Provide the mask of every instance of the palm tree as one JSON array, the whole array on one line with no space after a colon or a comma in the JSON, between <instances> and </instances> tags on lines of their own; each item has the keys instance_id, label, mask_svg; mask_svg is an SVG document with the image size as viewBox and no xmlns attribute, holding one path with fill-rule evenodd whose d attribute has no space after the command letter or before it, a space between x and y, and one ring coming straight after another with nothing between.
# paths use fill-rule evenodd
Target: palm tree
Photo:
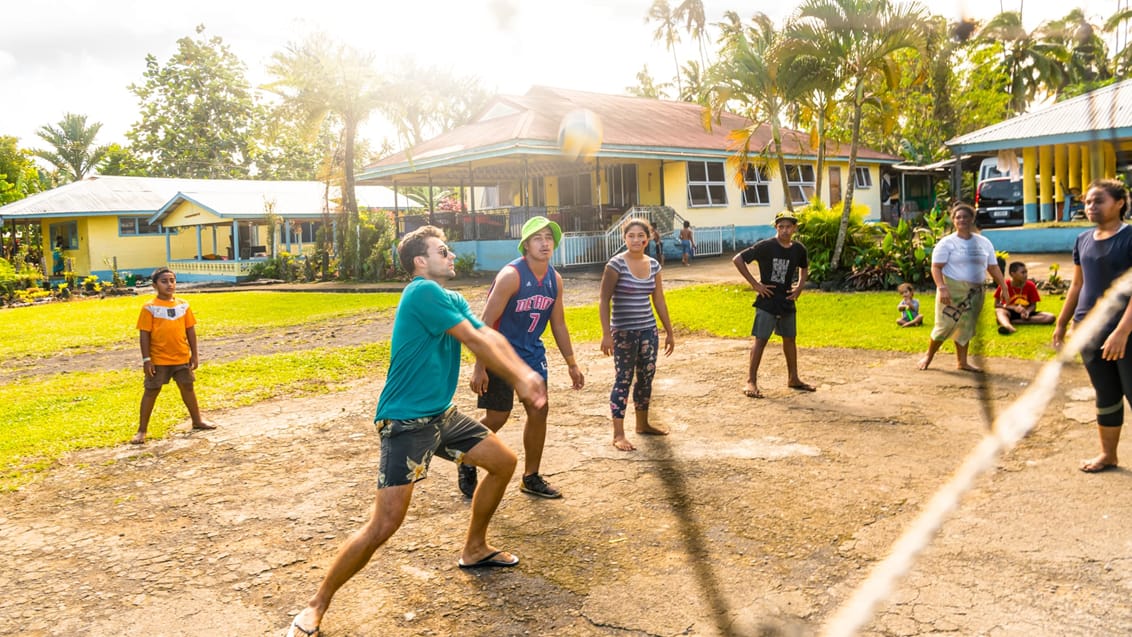
<instances>
[{"instance_id":1,"label":"palm tree","mask_svg":"<svg viewBox=\"0 0 1132 637\"><path fill-rule=\"evenodd\" d=\"M1056 50L1063 55L1064 73L1060 83L1053 91L1056 96L1061 96L1068 88L1075 94L1083 93L1106 83L1111 77L1111 67L1108 57L1108 49L1098 27L1089 22L1081 9L1077 8L1059 20L1051 21L1042 28L1043 39L1056 46Z\"/></svg>"},{"instance_id":2,"label":"palm tree","mask_svg":"<svg viewBox=\"0 0 1132 637\"><path fill-rule=\"evenodd\" d=\"M1103 27L1104 33L1114 35L1116 52L1113 57L1112 63L1113 73L1117 80L1122 80L1132 76L1132 42L1127 37L1128 24L1132 19L1132 8L1120 8L1111 17L1107 19ZM1121 35L1125 41L1121 46Z\"/></svg>"},{"instance_id":3,"label":"palm tree","mask_svg":"<svg viewBox=\"0 0 1132 637\"><path fill-rule=\"evenodd\" d=\"M975 38L976 43L986 46L1002 47L1002 58L998 65L1010 79L1008 90L1011 96L1011 106L1015 113L1022 114L1041 89L1054 94L1063 83L1066 74L1064 66L1067 55L1063 46L1057 42L1046 38L1039 29L1028 33L1023 26L1021 12L1005 12L997 15L985 24Z\"/></svg>"},{"instance_id":4,"label":"palm tree","mask_svg":"<svg viewBox=\"0 0 1132 637\"><path fill-rule=\"evenodd\" d=\"M790 67L780 64L776 48L780 31L767 15L759 12L753 16L751 26L745 27L736 13L727 11L720 26L722 45L717 63L709 70L706 86L705 126L710 127L712 120L718 121L723 110L732 107L751 122L747 127L731 132L731 137L738 149L737 160L739 167L736 177L742 188L751 151L751 140L762 126L767 125L771 131L771 144L756 151L763 154L773 148L787 209L794 210L786 176L786 164L782 149L782 121L796 92L794 82L797 78Z\"/></svg>"},{"instance_id":5,"label":"palm tree","mask_svg":"<svg viewBox=\"0 0 1132 637\"><path fill-rule=\"evenodd\" d=\"M697 43L700 59L700 65L704 68L708 67L709 60L706 39L706 16L702 0L683 0L673 11L674 16L677 21L684 20L685 30Z\"/></svg>"},{"instance_id":6,"label":"palm tree","mask_svg":"<svg viewBox=\"0 0 1132 637\"><path fill-rule=\"evenodd\" d=\"M900 75L894 59L895 52L910 48L919 48L923 42L922 27L925 18L922 9L916 4L896 5L888 0L805 0L799 8L791 33L795 53L810 54L815 58L835 61L841 66L848 102L852 109L851 136L847 184L838 235L829 267L837 269L845 242L853 199L862 114L865 105L876 101L874 90L889 90L897 84Z\"/></svg>"},{"instance_id":7,"label":"palm tree","mask_svg":"<svg viewBox=\"0 0 1132 637\"><path fill-rule=\"evenodd\" d=\"M680 40L676 16L671 10L667 0L654 0L645 19L645 22L656 21L658 25L654 33L654 41L664 41L666 49L672 53L676 70L676 76L678 95L683 93L679 64L676 52L676 46Z\"/></svg>"},{"instance_id":8,"label":"palm tree","mask_svg":"<svg viewBox=\"0 0 1132 637\"><path fill-rule=\"evenodd\" d=\"M266 70L277 79L263 87L281 96L306 115L307 129L313 139L325 119L332 115L340 119L342 127L342 168L343 172L342 205L348 219L356 228L359 218L355 189L355 146L358 127L383 100L383 85L373 66L373 57L348 46L334 44L324 33L313 33L303 44L289 44L285 51L274 54ZM355 243L354 256L361 256ZM360 263L355 263L356 272L360 272ZM352 231L351 236L356 241L357 233Z\"/></svg>"},{"instance_id":9,"label":"palm tree","mask_svg":"<svg viewBox=\"0 0 1132 637\"><path fill-rule=\"evenodd\" d=\"M46 160L55 166L64 182L78 181L83 179L107 153L108 146L94 146L94 140L102 126L98 121L87 126L87 116L67 112L57 126L45 125L37 131L37 135L52 146L54 150L32 150L33 154Z\"/></svg>"}]
</instances>

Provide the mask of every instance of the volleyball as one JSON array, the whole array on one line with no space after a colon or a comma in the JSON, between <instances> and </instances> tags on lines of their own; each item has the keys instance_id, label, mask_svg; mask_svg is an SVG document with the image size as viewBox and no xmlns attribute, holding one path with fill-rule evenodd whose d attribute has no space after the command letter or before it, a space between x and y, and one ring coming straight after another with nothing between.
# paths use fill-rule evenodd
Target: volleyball
<instances>
[{"instance_id":1,"label":"volleyball","mask_svg":"<svg viewBox=\"0 0 1132 637\"><path fill-rule=\"evenodd\" d=\"M560 125L558 135L559 146L563 155L572 160L582 157L593 155L600 149L602 142L602 127L600 119L595 113L585 108L568 112L563 118Z\"/></svg>"}]
</instances>

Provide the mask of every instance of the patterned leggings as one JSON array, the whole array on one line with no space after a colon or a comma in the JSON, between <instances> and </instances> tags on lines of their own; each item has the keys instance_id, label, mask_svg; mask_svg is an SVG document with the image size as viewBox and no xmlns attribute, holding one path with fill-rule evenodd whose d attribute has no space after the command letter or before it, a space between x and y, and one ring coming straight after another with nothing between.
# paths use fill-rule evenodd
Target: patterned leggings
<instances>
[{"instance_id":1,"label":"patterned leggings","mask_svg":"<svg viewBox=\"0 0 1132 637\"><path fill-rule=\"evenodd\" d=\"M612 334L615 371L615 380L610 397L610 406L613 418L618 419L624 418L630 388L635 372L637 379L633 391L634 405L638 411L648 410L658 350L658 331L656 326L648 329L638 330L614 330Z\"/></svg>"}]
</instances>

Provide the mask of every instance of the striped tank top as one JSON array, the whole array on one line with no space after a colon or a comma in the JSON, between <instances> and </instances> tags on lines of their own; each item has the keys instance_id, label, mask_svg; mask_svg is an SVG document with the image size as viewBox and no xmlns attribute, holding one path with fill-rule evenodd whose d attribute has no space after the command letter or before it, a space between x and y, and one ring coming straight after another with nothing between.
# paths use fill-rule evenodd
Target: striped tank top
<instances>
[{"instance_id":1,"label":"striped tank top","mask_svg":"<svg viewBox=\"0 0 1132 637\"><path fill-rule=\"evenodd\" d=\"M606 267L614 270L619 276L612 297L611 328L615 330L640 330L657 327L650 298L656 287L656 277L661 267L655 259L647 257L650 268L647 278L638 278L633 275L623 253L611 257Z\"/></svg>"}]
</instances>

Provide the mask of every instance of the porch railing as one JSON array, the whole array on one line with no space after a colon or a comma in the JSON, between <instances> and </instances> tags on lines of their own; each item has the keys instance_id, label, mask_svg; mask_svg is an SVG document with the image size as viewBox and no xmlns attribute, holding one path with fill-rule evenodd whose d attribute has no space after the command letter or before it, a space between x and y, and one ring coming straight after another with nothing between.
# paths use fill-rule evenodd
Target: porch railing
<instances>
[{"instance_id":1,"label":"porch railing","mask_svg":"<svg viewBox=\"0 0 1132 637\"><path fill-rule=\"evenodd\" d=\"M254 264L264 259L235 261L227 260L193 260L179 260L171 261L169 265L178 273L208 275L241 276L247 275Z\"/></svg>"},{"instance_id":2,"label":"porch railing","mask_svg":"<svg viewBox=\"0 0 1132 637\"><path fill-rule=\"evenodd\" d=\"M555 251L555 266L562 267L602 264L624 247L621 231L622 222L631 217L643 218L655 227L668 244L674 239L676 230L682 227L684 220L669 206L637 206L626 211L592 206L517 206L482 210L474 213L438 212L433 215L433 223L444 229L449 241L475 240L477 231L479 240L520 239L523 224L533 216L542 215L558 223L564 232L562 242ZM727 240L733 247L735 238L735 225L695 227L697 254L707 256L722 254ZM429 223L429 214L398 216L398 232L403 235Z\"/></svg>"}]
</instances>

